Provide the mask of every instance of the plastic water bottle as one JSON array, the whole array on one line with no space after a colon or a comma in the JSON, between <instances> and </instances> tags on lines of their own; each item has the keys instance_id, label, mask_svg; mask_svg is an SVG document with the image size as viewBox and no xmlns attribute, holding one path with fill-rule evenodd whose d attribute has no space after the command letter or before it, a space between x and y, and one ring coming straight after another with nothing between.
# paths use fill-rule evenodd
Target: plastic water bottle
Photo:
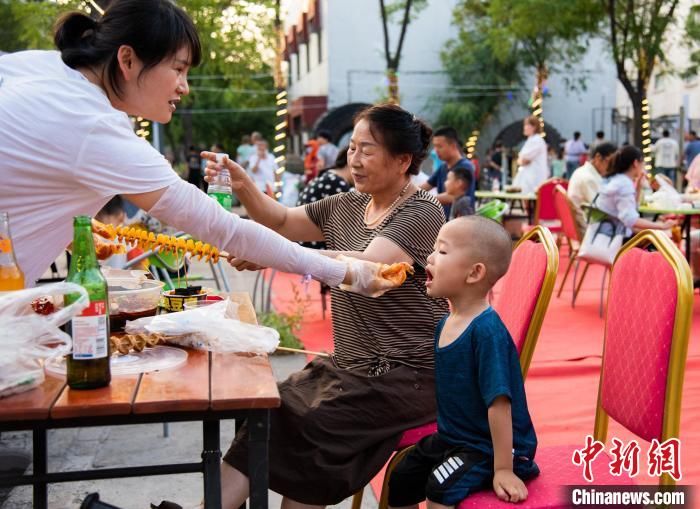
<instances>
[{"instance_id":1,"label":"plastic water bottle","mask_svg":"<svg viewBox=\"0 0 700 509\"><path fill-rule=\"evenodd\" d=\"M215 180L208 185L207 194L214 199L227 211L231 211L232 205L232 191L230 175L228 170L224 167L218 174ZM222 153L216 153L217 163L222 164L224 156L228 157L228 154Z\"/></svg>"},{"instance_id":2,"label":"plastic water bottle","mask_svg":"<svg viewBox=\"0 0 700 509\"><path fill-rule=\"evenodd\" d=\"M491 190L494 192L498 192L500 189L500 183L498 179L499 178L493 178L492 181Z\"/></svg>"}]
</instances>

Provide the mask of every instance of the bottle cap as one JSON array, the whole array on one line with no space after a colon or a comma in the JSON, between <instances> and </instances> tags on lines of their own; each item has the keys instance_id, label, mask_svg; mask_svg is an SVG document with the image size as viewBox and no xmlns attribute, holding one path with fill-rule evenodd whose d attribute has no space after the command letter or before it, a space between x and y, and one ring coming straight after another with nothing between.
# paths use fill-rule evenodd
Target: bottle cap
<instances>
[{"instance_id":1,"label":"bottle cap","mask_svg":"<svg viewBox=\"0 0 700 509\"><path fill-rule=\"evenodd\" d=\"M217 153L215 154L216 158L216 162L219 163L223 163L223 159L224 157L228 157L228 154L226 153Z\"/></svg>"}]
</instances>

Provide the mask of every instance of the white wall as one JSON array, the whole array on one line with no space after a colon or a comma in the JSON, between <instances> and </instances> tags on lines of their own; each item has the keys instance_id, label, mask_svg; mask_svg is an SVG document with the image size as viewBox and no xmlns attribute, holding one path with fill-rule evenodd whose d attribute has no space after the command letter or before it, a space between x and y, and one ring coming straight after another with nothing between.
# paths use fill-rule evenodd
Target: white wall
<instances>
[{"instance_id":1,"label":"white wall","mask_svg":"<svg viewBox=\"0 0 700 509\"><path fill-rule=\"evenodd\" d=\"M329 107L337 106L350 102L375 102L386 95L386 64L382 24L378 0L329 0L328 5L330 10L328 20L329 48L331 55L329 66ZM456 0L429 0L427 7L409 24L404 42L399 69L399 89L402 106L410 111L429 120L433 120L439 110L431 102L436 92L443 90L447 84L447 77L442 71L440 53L447 39L456 35L456 29L449 24ZM396 16L395 23L390 24L390 49L393 54L398 45L400 16Z\"/></svg>"}]
</instances>

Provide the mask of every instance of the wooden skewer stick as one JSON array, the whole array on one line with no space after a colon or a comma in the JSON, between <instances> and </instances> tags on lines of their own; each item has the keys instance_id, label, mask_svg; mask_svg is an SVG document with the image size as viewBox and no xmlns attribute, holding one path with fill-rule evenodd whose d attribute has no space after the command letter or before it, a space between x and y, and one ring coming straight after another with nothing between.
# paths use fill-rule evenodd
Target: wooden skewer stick
<instances>
[{"instance_id":1,"label":"wooden skewer stick","mask_svg":"<svg viewBox=\"0 0 700 509\"><path fill-rule=\"evenodd\" d=\"M300 349L285 347L278 346L276 350L289 352L294 353L300 353L314 355L322 357L330 357L330 354L323 352L319 352Z\"/></svg>"}]
</instances>

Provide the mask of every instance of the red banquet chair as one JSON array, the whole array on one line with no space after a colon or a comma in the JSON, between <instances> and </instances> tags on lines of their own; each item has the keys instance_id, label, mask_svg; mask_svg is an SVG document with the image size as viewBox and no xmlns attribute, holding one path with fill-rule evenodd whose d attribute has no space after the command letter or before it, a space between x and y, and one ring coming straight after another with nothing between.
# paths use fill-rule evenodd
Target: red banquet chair
<instances>
[{"instance_id":1,"label":"red banquet chair","mask_svg":"<svg viewBox=\"0 0 700 509\"><path fill-rule=\"evenodd\" d=\"M557 177L545 181L537 188L536 193L537 197L534 214L534 225L524 225L524 231L528 231L537 225L546 226L551 232L556 234L562 231L562 227L561 222L556 210L554 198L556 186L561 186L566 190L568 187L568 181Z\"/></svg>"},{"instance_id":2,"label":"red banquet chair","mask_svg":"<svg viewBox=\"0 0 700 509\"><path fill-rule=\"evenodd\" d=\"M605 339L593 438L605 444L610 417L640 438L649 441L655 439L662 443L679 435L682 389L693 305L693 288L689 266L679 251L662 232L646 230L637 235L621 249L613 266L608 297L608 311L605 324ZM579 446L540 447L535 458L542 474L527 483L528 499L517 506L523 508L562 508L572 506L562 490L563 486L585 484L581 467L572 462L573 453ZM592 464L595 485L634 484L628 475L612 475L608 467L610 458L599 458ZM484 508L513 508L512 504L500 501L490 489L469 497L458 505L459 509ZM667 472L659 480L660 486L672 486L676 482Z\"/></svg>"},{"instance_id":3,"label":"red banquet chair","mask_svg":"<svg viewBox=\"0 0 700 509\"><path fill-rule=\"evenodd\" d=\"M511 263L508 272L496 285L491 305L498 313L512 336L519 354L522 373L526 377L546 311L554 289L559 260L557 247L551 232L545 228L537 226L520 239L514 247ZM420 439L437 431L436 421L423 426L407 430L403 435L397 447L397 452L388 463L381 492L378 509L388 508L388 482L390 474L401 460ZM362 489L353 498L352 508L357 509L361 507Z\"/></svg>"},{"instance_id":4,"label":"red banquet chair","mask_svg":"<svg viewBox=\"0 0 700 509\"><path fill-rule=\"evenodd\" d=\"M574 272L572 295L572 307L575 307L575 303L590 264L600 264L599 262L592 260L578 258L578 252L582 242L582 235L576 223L574 206L568 196L565 188L557 184L554 193L554 202L556 210L561 222L562 233L567 240L569 247L569 261L556 297L560 297L565 284L571 269L572 265L576 264L576 268ZM610 267L605 265L601 287L599 306L599 315L603 317L603 308L606 277ZM583 261L586 264L577 285L576 277L579 261Z\"/></svg>"}]
</instances>

